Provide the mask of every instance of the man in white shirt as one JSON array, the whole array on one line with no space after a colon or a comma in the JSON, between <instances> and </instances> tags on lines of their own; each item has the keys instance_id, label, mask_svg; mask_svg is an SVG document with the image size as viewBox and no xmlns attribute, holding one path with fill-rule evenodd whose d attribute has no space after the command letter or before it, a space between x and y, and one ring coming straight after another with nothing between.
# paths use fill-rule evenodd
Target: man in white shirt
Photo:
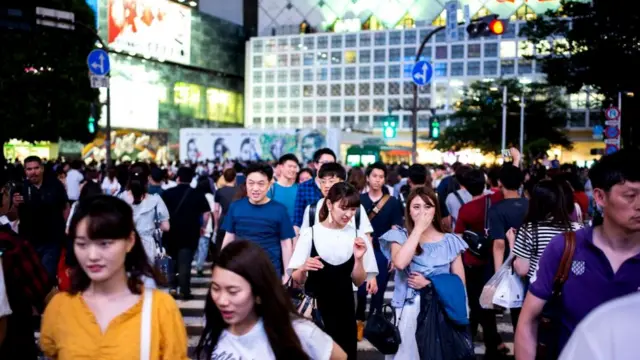
<instances>
[{"instance_id":1,"label":"man in white shirt","mask_svg":"<svg viewBox=\"0 0 640 360\"><path fill-rule=\"evenodd\" d=\"M71 169L68 171L66 179L67 191L67 195L70 203L80 200L79 199L81 187L81 183L84 182L84 176L81 171L83 163L79 160L74 160L71 164Z\"/></svg>"}]
</instances>

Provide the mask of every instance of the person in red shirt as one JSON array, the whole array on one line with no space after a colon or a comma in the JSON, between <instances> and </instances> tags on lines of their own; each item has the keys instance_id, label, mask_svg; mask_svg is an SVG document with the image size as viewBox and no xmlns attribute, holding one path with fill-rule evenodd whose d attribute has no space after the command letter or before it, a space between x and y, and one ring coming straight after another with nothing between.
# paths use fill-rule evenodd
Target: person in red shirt
<instances>
[{"instance_id":1,"label":"person in red shirt","mask_svg":"<svg viewBox=\"0 0 640 360\"><path fill-rule=\"evenodd\" d=\"M472 336L475 337L480 324L483 330L483 339L486 348L485 359L502 359L509 351L503 342L498 332L497 327L495 313L491 310L482 309L479 302L480 295L484 285L490 277L490 265L487 259L478 259L467 250L463 255L463 262L465 266L466 287L470 310L470 321ZM501 192L485 195L485 180L484 173L480 170L472 170L462 180L466 189L472 194L472 200L461 206L455 226L454 233L461 234L467 230L475 232L485 232L485 211L486 207L485 196L489 197L492 204L498 203L503 197Z\"/></svg>"}]
</instances>

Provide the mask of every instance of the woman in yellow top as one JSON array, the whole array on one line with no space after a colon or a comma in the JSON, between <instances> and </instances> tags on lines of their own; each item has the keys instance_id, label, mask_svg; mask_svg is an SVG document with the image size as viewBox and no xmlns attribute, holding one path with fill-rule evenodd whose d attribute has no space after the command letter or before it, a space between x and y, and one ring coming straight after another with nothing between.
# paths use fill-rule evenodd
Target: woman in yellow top
<instances>
[{"instance_id":1,"label":"woman in yellow top","mask_svg":"<svg viewBox=\"0 0 640 360\"><path fill-rule=\"evenodd\" d=\"M123 201L112 196L100 195L82 201L78 204L70 226L70 235L73 240L73 251L69 255L71 266L71 291L57 294L48 305L43 316L40 341L41 348L48 358L63 360L139 360L142 346L149 346L149 360L187 360L187 338L186 331L179 309L171 296L158 290L152 290L150 338L145 344L141 344L142 311L143 307L144 278L159 280L148 261L139 236L136 231L131 207Z\"/></svg>"}]
</instances>

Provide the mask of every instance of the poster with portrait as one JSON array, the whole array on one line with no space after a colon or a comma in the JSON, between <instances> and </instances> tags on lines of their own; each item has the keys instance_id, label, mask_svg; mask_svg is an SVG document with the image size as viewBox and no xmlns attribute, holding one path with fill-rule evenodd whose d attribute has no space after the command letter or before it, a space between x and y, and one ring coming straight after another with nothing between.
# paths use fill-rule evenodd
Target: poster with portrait
<instances>
[{"instance_id":1,"label":"poster with portrait","mask_svg":"<svg viewBox=\"0 0 640 360\"><path fill-rule=\"evenodd\" d=\"M282 130L257 130L240 128L236 129L218 129L192 128L180 130L180 160L193 162L208 161L216 159L221 160L258 161L267 161L276 160L281 156L288 153L293 153L297 155L304 165L313 158L313 154L318 148L329 147L335 151L339 151L339 131L297 130L292 129Z\"/></svg>"},{"instance_id":2,"label":"poster with portrait","mask_svg":"<svg viewBox=\"0 0 640 360\"><path fill-rule=\"evenodd\" d=\"M167 144L168 140L168 133L161 131L143 131L131 129L116 129L111 132L111 156L116 161L151 161L163 164L168 162L169 156L169 152ZM100 161L104 160L106 157L105 134L101 130L93 142L86 145L82 151L82 157L86 162L91 160Z\"/></svg>"}]
</instances>

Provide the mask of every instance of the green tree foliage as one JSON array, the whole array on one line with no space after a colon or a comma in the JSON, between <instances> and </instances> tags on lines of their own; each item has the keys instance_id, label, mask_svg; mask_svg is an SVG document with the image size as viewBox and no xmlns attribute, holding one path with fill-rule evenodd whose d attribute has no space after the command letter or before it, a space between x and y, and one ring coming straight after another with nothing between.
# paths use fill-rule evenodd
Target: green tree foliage
<instances>
[{"instance_id":1,"label":"green tree foliage","mask_svg":"<svg viewBox=\"0 0 640 360\"><path fill-rule=\"evenodd\" d=\"M634 92L637 96L624 98L623 115L623 139L626 145L640 145L640 129L635 120L640 113L640 81L640 67L640 15L637 2L627 1L596 0L585 2L565 2L559 11L550 13L529 22L521 34L534 43L539 54L546 54L537 61L543 61L543 68L549 84L564 87L572 94L586 87L605 96L604 106L617 103L618 92Z\"/></svg>"},{"instance_id":2,"label":"green tree foliage","mask_svg":"<svg viewBox=\"0 0 640 360\"><path fill-rule=\"evenodd\" d=\"M12 138L28 141L56 141L60 138L85 142L91 141L94 135L89 133L87 124L91 103L97 101L99 94L97 90L91 89L86 62L87 55L94 48L95 36L91 30L77 25L74 31L37 26L33 15L37 6L73 12L76 22L85 24L91 28L95 28L95 19L93 13L84 0L12 0L1 3L0 7L11 8L20 8L25 12L24 22L31 24L31 31L0 28L0 42L2 46L0 53L0 146ZM31 10L31 17L27 15Z\"/></svg>"},{"instance_id":3,"label":"green tree foliage","mask_svg":"<svg viewBox=\"0 0 640 360\"><path fill-rule=\"evenodd\" d=\"M508 94L507 109L507 145L518 145L520 130L520 96L525 90L525 153L531 156L535 156L555 145L571 149L571 143L562 129L566 127L567 121L567 105L563 100L560 89L542 84L530 84L523 87L515 78L492 83L479 81L472 84L464 90L463 98L456 106L457 110L451 117L455 124L445 129L437 144L437 148L444 150L457 149L468 147L477 148L486 153L499 153L502 139L502 122L503 86L507 87Z\"/></svg>"}]
</instances>

